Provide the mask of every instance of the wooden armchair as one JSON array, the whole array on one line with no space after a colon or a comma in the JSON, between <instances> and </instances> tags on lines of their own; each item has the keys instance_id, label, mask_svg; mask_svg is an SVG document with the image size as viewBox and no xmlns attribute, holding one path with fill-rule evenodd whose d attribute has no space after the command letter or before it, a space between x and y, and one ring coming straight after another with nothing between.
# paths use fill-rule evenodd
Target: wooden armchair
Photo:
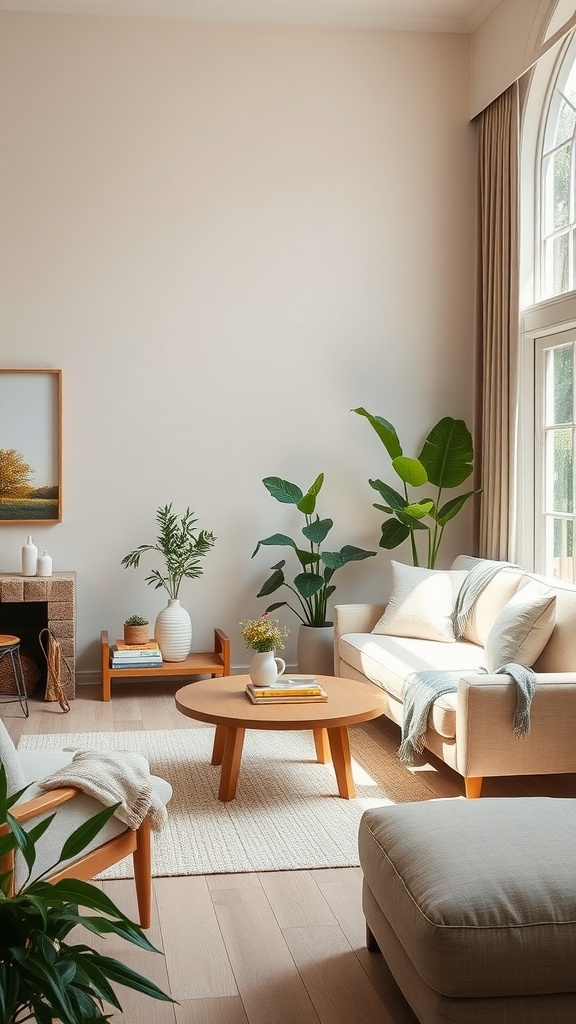
<instances>
[{"instance_id":1,"label":"wooden armchair","mask_svg":"<svg viewBox=\"0 0 576 1024\"><path fill-rule=\"evenodd\" d=\"M143 928L149 928L151 919L151 836L149 819L145 819L137 830L132 830L114 815L94 840L76 860L64 862L45 879L53 883L67 877L89 880L111 865L132 854L140 923ZM11 814L22 824L40 819L57 810L57 816L37 844L38 859L34 867L33 878L56 861L64 841L72 831L102 808L98 801L71 787L60 788L45 792L31 784L30 789L12 809ZM60 768L72 759L72 753L63 751L17 751L1 720L0 722L0 760L4 765L7 776L8 794L13 793ZM25 869L19 854L11 854L0 862L0 871L12 870L16 885ZM164 780L153 776L152 780L155 791L164 804L168 803L172 793L170 785ZM0 835L7 827L0 826Z\"/></svg>"}]
</instances>

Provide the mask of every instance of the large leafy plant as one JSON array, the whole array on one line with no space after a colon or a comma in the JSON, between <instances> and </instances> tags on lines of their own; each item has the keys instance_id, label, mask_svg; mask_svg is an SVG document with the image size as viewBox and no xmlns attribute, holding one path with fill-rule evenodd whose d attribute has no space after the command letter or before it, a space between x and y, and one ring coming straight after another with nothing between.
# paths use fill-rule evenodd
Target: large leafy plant
<instances>
[{"instance_id":1,"label":"large leafy plant","mask_svg":"<svg viewBox=\"0 0 576 1024\"><path fill-rule=\"evenodd\" d=\"M0 763L0 920L0 1024L19 1024L33 1019L43 1024L59 1021L69 1024L109 1021L111 1016L103 1013L105 1001L122 1012L122 1007L110 983L118 983L159 1000L174 1001L153 983L118 960L108 957L80 942L67 942L68 935L79 925L98 935L114 934L146 950L157 952L138 925L128 919L100 889L87 882L68 878L51 884L44 878L63 861L77 856L99 832L116 807L106 808L75 830L66 840L54 865L33 881L29 882L36 857L36 844L54 818L52 814L26 831L9 811L26 790L7 796L5 767ZM21 888L15 889L11 858L16 850L21 851L28 869L27 877ZM80 913L80 907L97 912L86 915Z\"/></svg>"},{"instance_id":2,"label":"large leafy plant","mask_svg":"<svg viewBox=\"0 0 576 1024\"><path fill-rule=\"evenodd\" d=\"M376 554L347 544L338 551L322 551L321 546L333 526L333 520L328 518L321 519L316 512L316 500L324 481L324 474L320 474L305 494L296 484L277 477L265 477L262 482L270 494L281 503L295 505L305 518L301 532L304 540L297 542L285 534L277 533L259 541L252 557L256 555L261 546L285 546L293 550L301 570L295 577L292 584L287 582L284 574L285 558L271 567L273 571L260 590L257 597L269 596L284 585L294 594L293 604L289 600L272 603L265 611L270 612L286 605L294 612L303 624L315 627L327 625L327 607L329 599L336 589L331 581L335 572L349 562L361 560Z\"/></svg>"},{"instance_id":3,"label":"large leafy plant","mask_svg":"<svg viewBox=\"0 0 576 1024\"><path fill-rule=\"evenodd\" d=\"M464 421L445 416L429 432L418 458L405 457L395 428L386 419L371 414L361 407L352 411L366 418L374 429L390 456L392 467L402 482L402 493L379 479L370 479L369 484L384 498L384 504L374 502L374 507L388 514L389 518L382 523L380 547L393 550L409 537L414 565L420 565L416 534L426 534L427 568L434 568L445 527L461 510L470 497L477 492L473 490L458 495L443 503L443 494L446 489L458 487L472 474L474 453L472 437ZM408 487L422 488L431 485L437 490L432 496L417 498L409 495Z\"/></svg>"},{"instance_id":4,"label":"large leafy plant","mask_svg":"<svg viewBox=\"0 0 576 1024\"><path fill-rule=\"evenodd\" d=\"M156 589L164 587L170 598L177 600L181 584L184 578L196 579L202 575L203 569L200 561L214 545L216 538L212 532L194 529L197 522L189 507L181 517L177 515L170 504L157 509L156 520L159 530L155 544L143 544L122 559L122 566L137 568L144 552L155 551L162 555L165 565L164 570L154 569L144 578L147 584L154 585Z\"/></svg>"}]
</instances>

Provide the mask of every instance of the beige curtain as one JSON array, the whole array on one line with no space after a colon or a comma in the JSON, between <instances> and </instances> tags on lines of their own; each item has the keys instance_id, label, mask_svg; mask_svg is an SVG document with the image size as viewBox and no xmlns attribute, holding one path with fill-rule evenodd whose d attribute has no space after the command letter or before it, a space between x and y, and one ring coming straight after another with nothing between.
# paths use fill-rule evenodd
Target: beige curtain
<instances>
[{"instance_id":1,"label":"beige curtain","mask_svg":"<svg viewBox=\"0 0 576 1024\"><path fill-rule=\"evenodd\" d=\"M476 484L482 491L477 507L476 527L478 555L489 558L506 559L511 556L511 523L515 402L519 327L519 110L518 87L516 83L479 115L478 152L478 239L476 409L475 422L476 444Z\"/></svg>"}]
</instances>

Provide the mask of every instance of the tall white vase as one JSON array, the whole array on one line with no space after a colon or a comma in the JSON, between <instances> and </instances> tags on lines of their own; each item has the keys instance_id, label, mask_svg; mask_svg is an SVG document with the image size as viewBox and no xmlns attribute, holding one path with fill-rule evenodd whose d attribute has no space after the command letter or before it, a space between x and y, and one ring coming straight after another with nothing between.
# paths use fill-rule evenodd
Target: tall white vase
<instances>
[{"instance_id":1,"label":"tall white vase","mask_svg":"<svg viewBox=\"0 0 576 1024\"><path fill-rule=\"evenodd\" d=\"M156 619L154 631L154 637L158 644L164 661L176 662L185 660L190 651L192 635L192 627L190 615L180 604L180 600L170 598L165 608L161 610Z\"/></svg>"},{"instance_id":2,"label":"tall white vase","mask_svg":"<svg viewBox=\"0 0 576 1024\"><path fill-rule=\"evenodd\" d=\"M325 675L332 676L334 672L334 637L333 624L319 627L300 625L298 634L297 647L297 659L299 672L309 675Z\"/></svg>"},{"instance_id":3,"label":"tall white vase","mask_svg":"<svg viewBox=\"0 0 576 1024\"><path fill-rule=\"evenodd\" d=\"M22 575L27 576L35 576L37 571L37 559L38 551L37 546L33 543L31 535L28 535L26 544L23 545L21 550L22 570Z\"/></svg>"},{"instance_id":4,"label":"tall white vase","mask_svg":"<svg viewBox=\"0 0 576 1024\"><path fill-rule=\"evenodd\" d=\"M283 659L275 657L274 651L268 651L266 652L257 652L253 655L250 663L249 672L250 678L254 685L262 687L267 686L271 686L285 670L286 666Z\"/></svg>"}]
</instances>

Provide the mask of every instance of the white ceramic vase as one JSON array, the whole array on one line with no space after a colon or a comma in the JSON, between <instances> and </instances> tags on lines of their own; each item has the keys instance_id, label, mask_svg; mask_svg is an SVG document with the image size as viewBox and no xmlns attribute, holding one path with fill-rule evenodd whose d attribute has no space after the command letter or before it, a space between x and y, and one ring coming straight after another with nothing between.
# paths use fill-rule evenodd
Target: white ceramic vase
<instances>
[{"instance_id":1,"label":"white ceramic vase","mask_svg":"<svg viewBox=\"0 0 576 1024\"><path fill-rule=\"evenodd\" d=\"M330 676L334 675L334 636L333 623L320 627L316 627L304 625L300 625L298 634L297 647L297 659L299 672L308 675L325 675Z\"/></svg>"},{"instance_id":2,"label":"white ceramic vase","mask_svg":"<svg viewBox=\"0 0 576 1024\"><path fill-rule=\"evenodd\" d=\"M26 544L23 545L21 550L22 568L22 576L35 576L37 569L37 562L38 550L35 544L33 543L31 535L28 535Z\"/></svg>"},{"instance_id":3,"label":"white ceramic vase","mask_svg":"<svg viewBox=\"0 0 576 1024\"><path fill-rule=\"evenodd\" d=\"M269 651L265 652L255 652L252 658L249 669L250 680L257 686L271 686L285 670L286 666L283 659L275 657L274 651Z\"/></svg>"},{"instance_id":4,"label":"white ceramic vase","mask_svg":"<svg viewBox=\"0 0 576 1024\"><path fill-rule=\"evenodd\" d=\"M41 577L48 577L52 576L52 559L45 548L42 555L37 560L37 575Z\"/></svg>"},{"instance_id":5,"label":"white ceramic vase","mask_svg":"<svg viewBox=\"0 0 576 1024\"><path fill-rule=\"evenodd\" d=\"M160 611L156 619L154 631L154 638L158 644L164 661L176 662L185 660L190 651L192 635L192 627L190 615L180 604L180 600L170 598L166 607Z\"/></svg>"}]
</instances>

